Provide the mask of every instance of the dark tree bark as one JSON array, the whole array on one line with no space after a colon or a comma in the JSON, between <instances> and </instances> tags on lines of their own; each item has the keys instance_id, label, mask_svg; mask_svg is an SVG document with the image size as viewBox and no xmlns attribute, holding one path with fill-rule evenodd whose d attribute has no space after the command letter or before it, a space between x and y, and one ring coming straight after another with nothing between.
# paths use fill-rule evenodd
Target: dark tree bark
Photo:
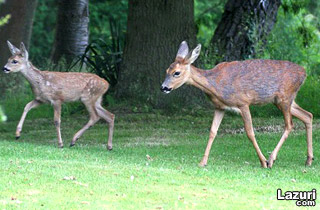
<instances>
[{"instance_id":1,"label":"dark tree bark","mask_svg":"<svg viewBox=\"0 0 320 210\"><path fill-rule=\"evenodd\" d=\"M88 44L89 32L88 28L89 22L89 0L59 0L58 5L58 13L56 31L54 46L52 54L52 62L57 63L63 57L65 58L67 63L69 63L76 57L83 54Z\"/></svg>"},{"instance_id":2,"label":"dark tree bark","mask_svg":"<svg viewBox=\"0 0 320 210\"><path fill-rule=\"evenodd\" d=\"M270 32L275 24L278 10L281 3L281 0L247 0L243 1L235 0L229 0L226 4L224 13L211 41L210 52L212 54L216 57L218 62L223 61L241 60L255 57L256 51L256 47L259 42L264 43L266 37Z\"/></svg>"},{"instance_id":3,"label":"dark tree bark","mask_svg":"<svg viewBox=\"0 0 320 210\"><path fill-rule=\"evenodd\" d=\"M161 82L164 78L163 76L169 65L173 62L179 46L184 39L193 47L195 43L194 8L194 0L176 0L172 1L164 0L129 0L129 7L127 29L127 33L120 78L117 88L119 96L128 98L140 96L140 99L147 100L156 103L159 101L160 87Z\"/></svg>"},{"instance_id":4,"label":"dark tree bark","mask_svg":"<svg viewBox=\"0 0 320 210\"><path fill-rule=\"evenodd\" d=\"M8 23L0 27L0 66L4 65L9 57L11 55L6 42L8 40L14 44L20 47L20 42L24 42L25 45L28 49L31 36L33 21L34 14L37 3L37 0L23 0L25 1L17 0L7 0L6 2L0 5L0 17L7 16L5 15L10 14L11 16Z\"/></svg>"},{"instance_id":5,"label":"dark tree bark","mask_svg":"<svg viewBox=\"0 0 320 210\"><path fill-rule=\"evenodd\" d=\"M33 21L34 14L37 4L37 0L23 0L25 1L17 0L8 0L0 6L0 17L3 17L10 13L11 16L7 24L0 27L0 66L1 68L7 63L8 59L11 55L6 42L8 40L16 46L20 46L20 42L24 42L25 45L28 49L31 36ZM21 77L17 74L2 74L0 78L0 97L3 97L4 93L6 93L10 87L13 92L20 87L21 81Z\"/></svg>"}]
</instances>

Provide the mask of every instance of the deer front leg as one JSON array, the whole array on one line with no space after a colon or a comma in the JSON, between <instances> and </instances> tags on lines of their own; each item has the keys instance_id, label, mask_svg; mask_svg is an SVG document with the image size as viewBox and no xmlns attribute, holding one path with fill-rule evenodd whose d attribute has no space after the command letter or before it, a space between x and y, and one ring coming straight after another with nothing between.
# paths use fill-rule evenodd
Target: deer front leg
<instances>
[{"instance_id":1,"label":"deer front leg","mask_svg":"<svg viewBox=\"0 0 320 210\"><path fill-rule=\"evenodd\" d=\"M263 168L267 168L267 161L263 154L262 153L255 138L254 130L253 129L251 116L249 108L249 106L244 106L240 108L241 112L241 115L243 119L246 132L248 137L251 141L253 145L260 160L261 165Z\"/></svg>"},{"instance_id":2,"label":"deer front leg","mask_svg":"<svg viewBox=\"0 0 320 210\"><path fill-rule=\"evenodd\" d=\"M32 109L40 105L42 103L36 100L34 100L30 102L25 106L24 111L18 124L16 131L16 139L19 139L20 138L20 134L22 130L24 122L24 121L28 112Z\"/></svg>"},{"instance_id":3,"label":"deer front leg","mask_svg":"<svg viewBox=\"0 0 320 210\"><path fill-rule=\"evenodd\" d=\"M217 133L219 127L224 116L224 110L216 109L214 113L214 116L212 124L210 131L210 133L208 143L202 160L199 164L200 167L203 167L207 165L207 163L208 159L212 144L214 140Z\"/></svg>"},{"instance_id":4,"label":"deer front leg","mask_svg":"<svg viewBox=\"0 0 320 210\"><path fill-rule=\"evenodd\" d=\"M57 102L53 105L54 107L54 124L56 128L58 140L58 146L59 148L63 148L63 144L61 136L60 126L61 122L61 102Z\"/></svg>"},{"instance_id":5,"label":"deer front leg","mask_svg":"<svg viewBox=\"0 0 320 210\"><path fill-rule=\"evenodd\" d=\"M277 157L277 155L281 147L287 138L293 127L292 118L290 111L290 107L283 106L279 105L282 111L284 116L285 126L285 130L280 140L275 148L271 154L268 161L268 167L271 168L272 168L273 164Z\"/></svg>"}]
</instances>

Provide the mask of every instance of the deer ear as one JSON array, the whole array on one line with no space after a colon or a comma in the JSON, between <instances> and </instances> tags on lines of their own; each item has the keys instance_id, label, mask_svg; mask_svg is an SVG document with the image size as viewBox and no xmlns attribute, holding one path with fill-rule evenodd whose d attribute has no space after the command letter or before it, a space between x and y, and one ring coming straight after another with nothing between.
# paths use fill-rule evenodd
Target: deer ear
<instances>
[{"instance_id":1,"label":"deer ear","mask_svg":"<svg viewBox=\"0 0 320 210\"><path fill-rule=\"evenodd\" d=\"M27 60L28 60L28 51L27 51L25 46L23 42L21 42L20 46L20 50L23 57Z\"/></svg>"},{"instance_id":2,"label":"deer ear","mask_svg":"<svg viewBox=\"0 0 320 210\"><path fill-rule=\"evenodd\" d=\"M8 39L7 42L7 43L10 51L12 55L19 54L20 52L20 50L12 44L11 43Z\"/></svg>"},{"instance_id":3,"label":"deer ear","mask_svg":"<svg viewBox=\"0 0 320 210\"><path fill-rule=\"evenodd\" d=\"M200 54L201 48L201 44L198 44L196 48L191 52L193 53L189 53L186 59L186 61L190 64L191 64L197 59Z\"/></svg>"},{"instance_id":4,"label":"deer ear","mask_svg":"<svg viewBox=\"0 0 320 210\"><path fill-rule=\"evenodd\" d=\"M180 44L179 49L177 53L176 58L178 58L178 57L183 59L187 56L189 52L189 48L187 43L188 42L184 41Z\"/></svg>"}]
</instances>

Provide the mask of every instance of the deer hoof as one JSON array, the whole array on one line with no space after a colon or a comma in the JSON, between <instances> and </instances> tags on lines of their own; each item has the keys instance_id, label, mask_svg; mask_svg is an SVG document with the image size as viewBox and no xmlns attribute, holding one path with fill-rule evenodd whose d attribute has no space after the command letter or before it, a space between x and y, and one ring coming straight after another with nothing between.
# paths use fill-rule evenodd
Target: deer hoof
<instances>
[{"instance_id":1,"label":"deer hoof","mask_svg":"<svg viewBox=\"0 0 320 210\"><path fill-rule=\"evenodd\" d=\"M16 136L15 138L17 141L20 137L21 136Z\"/></svg>"},{"instance_id":2,"label":"deer hoof","mask_svg":"<svg viewBox=\"0 0 320 210\"><path fill-rule=\"evenodd\" d=\"M198 165L198 166L203 168L207 166L208 165L202 162L201 161Z\"/></svg>"},{"instance_id":3,"label":"deer hoof","mask_svg":"<svg viewBox=\"0 0 320 210\"><path fill-rule=\"evenodd\" d=\"M312 164L312 160L313 162L314 158L308 157L306 161L305 166L311 166Z\"/></svg>"},{"instance_id":4,"label":"deer hoof","mask_svg":"<svg viewBox=\"0 0 320 210\"><path fill-rule=\"evenodd\" d=\"M110 151L113 149L112 146L107 146L107 149Z\"/></svg>"},{"instance_id":5,"label":"deer hoof","mask_svg":"<svg viewBox=\"0 0 320 210\"><path fill-rule=\"evenodd\" d=\"M267 168L269 164L267 160L266 161L262 161L261 164L262 169L263 168Z\"/></svg>"},{"instance_id":6,"label":"deer hoof","mask_svg":"<svg viewBox=\"0 0 320 210\"><path fill-rule=\"evenodd\" d=\"M70 147L72 147L76 144L74 143L72 143L71 142Z\"/></svg>"},{"instance_id":7,"label":"deer hoof","mask_svg":"<svg viewBox=\"0 0 320 210\"><path fill-rule=\"evenodd\" d=\"M270 159L267 161L267 167L265 168L270 168L271 169L275 161L276 160Z\"/></svg>"}]
</instances>

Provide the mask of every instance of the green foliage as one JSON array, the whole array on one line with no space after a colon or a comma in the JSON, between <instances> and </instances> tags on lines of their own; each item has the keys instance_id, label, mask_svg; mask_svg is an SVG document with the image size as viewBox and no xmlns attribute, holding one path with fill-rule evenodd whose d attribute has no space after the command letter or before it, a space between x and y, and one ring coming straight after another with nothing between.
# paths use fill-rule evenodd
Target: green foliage
<instances>
[{"instance_id":1,"label":"green foliage","mask_svg":"<svg viewBox=\"0 0 320 210\"><path fill-rule=\"evenodd\" d=\"M214 0L216 1L208 0L195 0L195 21L197 32L197 36L198 42L205 46L208 46L213 35L216 27L219 22L224 9L224 6L226 2L226 0L220 1Z\"/></svg>"},{"instance_id":2,"label":"green foliage","mask_svg":"<svg viewBox=\"0 0 320 210\"><path fill-rule=\"evenodd\" d=\"M112 39L116 35L112 33L115 31L114 27L116 27L117 34L122 46L124 42L124 37L126 30L128 4L128 0L107 0L109 1L101 0L90 0L89 2L90 18L90 22L89 26L90 32L90 39L91 41L100 39L104 38L105 42L111 45Z\"/></svg>"},{"instance_id":3,"label":"green foliage","mask_svg":"<svg viewBox=\"0 0 320 210\"><path fill-rule=\"evenodd\" d=\"M109 45L103 40L99 39L89 44L86 49L83 55L79 59L75 61L71 68L80 63L80 70L85 64L86 69L91 72L96 74L101 77L105 79L113 86L117 84L120 67L120 63L122 59L122 54L120 44L121 44L119 40L113 40L113 45Z\"/></svg>"},{"instance_id":4,"label":"green foliage","mask_svg":"<svg viewBox=\"0 0 320 210\"><path fill-rule=\"evenodd\" d=\"M57 11L57 1L53 0L39 0L36 10L34 19L32 35L30 46L30 60L37 66L41 68L46 68L51 55L54 39Z\"/></svg>"},{"instance_id":5,"label":"green foliage","mask_svg":"<svg viewBox=\"0 0 320 210\"><path fill-rule=\"evenodd\" d=\"M11 17L11 16L12 15L8 14L5 16L0 18L0 27L8 23L8 22Z\"/></svg>"},{"instance_id":6,"label":"green foliage","mask_svg":"<svg viewBox=\"0 0 320 210\"><path fill-rule=\"evenodd\" d=\"M89 35L90 42L103 38L106 43L110 46L112 46L113 37L117 36L121 43L121 48L124 44L124 40L126 28L127 14L127 0L89 0L90 23L89 25L90 37ZM57 14L57 1L53 0L39 0L35 15L30 50L31 59L35 65L42 68L47 67L51 55L54 39ZM114 30L118 34L112 34Z\"/></svg>"}]
</instances>

